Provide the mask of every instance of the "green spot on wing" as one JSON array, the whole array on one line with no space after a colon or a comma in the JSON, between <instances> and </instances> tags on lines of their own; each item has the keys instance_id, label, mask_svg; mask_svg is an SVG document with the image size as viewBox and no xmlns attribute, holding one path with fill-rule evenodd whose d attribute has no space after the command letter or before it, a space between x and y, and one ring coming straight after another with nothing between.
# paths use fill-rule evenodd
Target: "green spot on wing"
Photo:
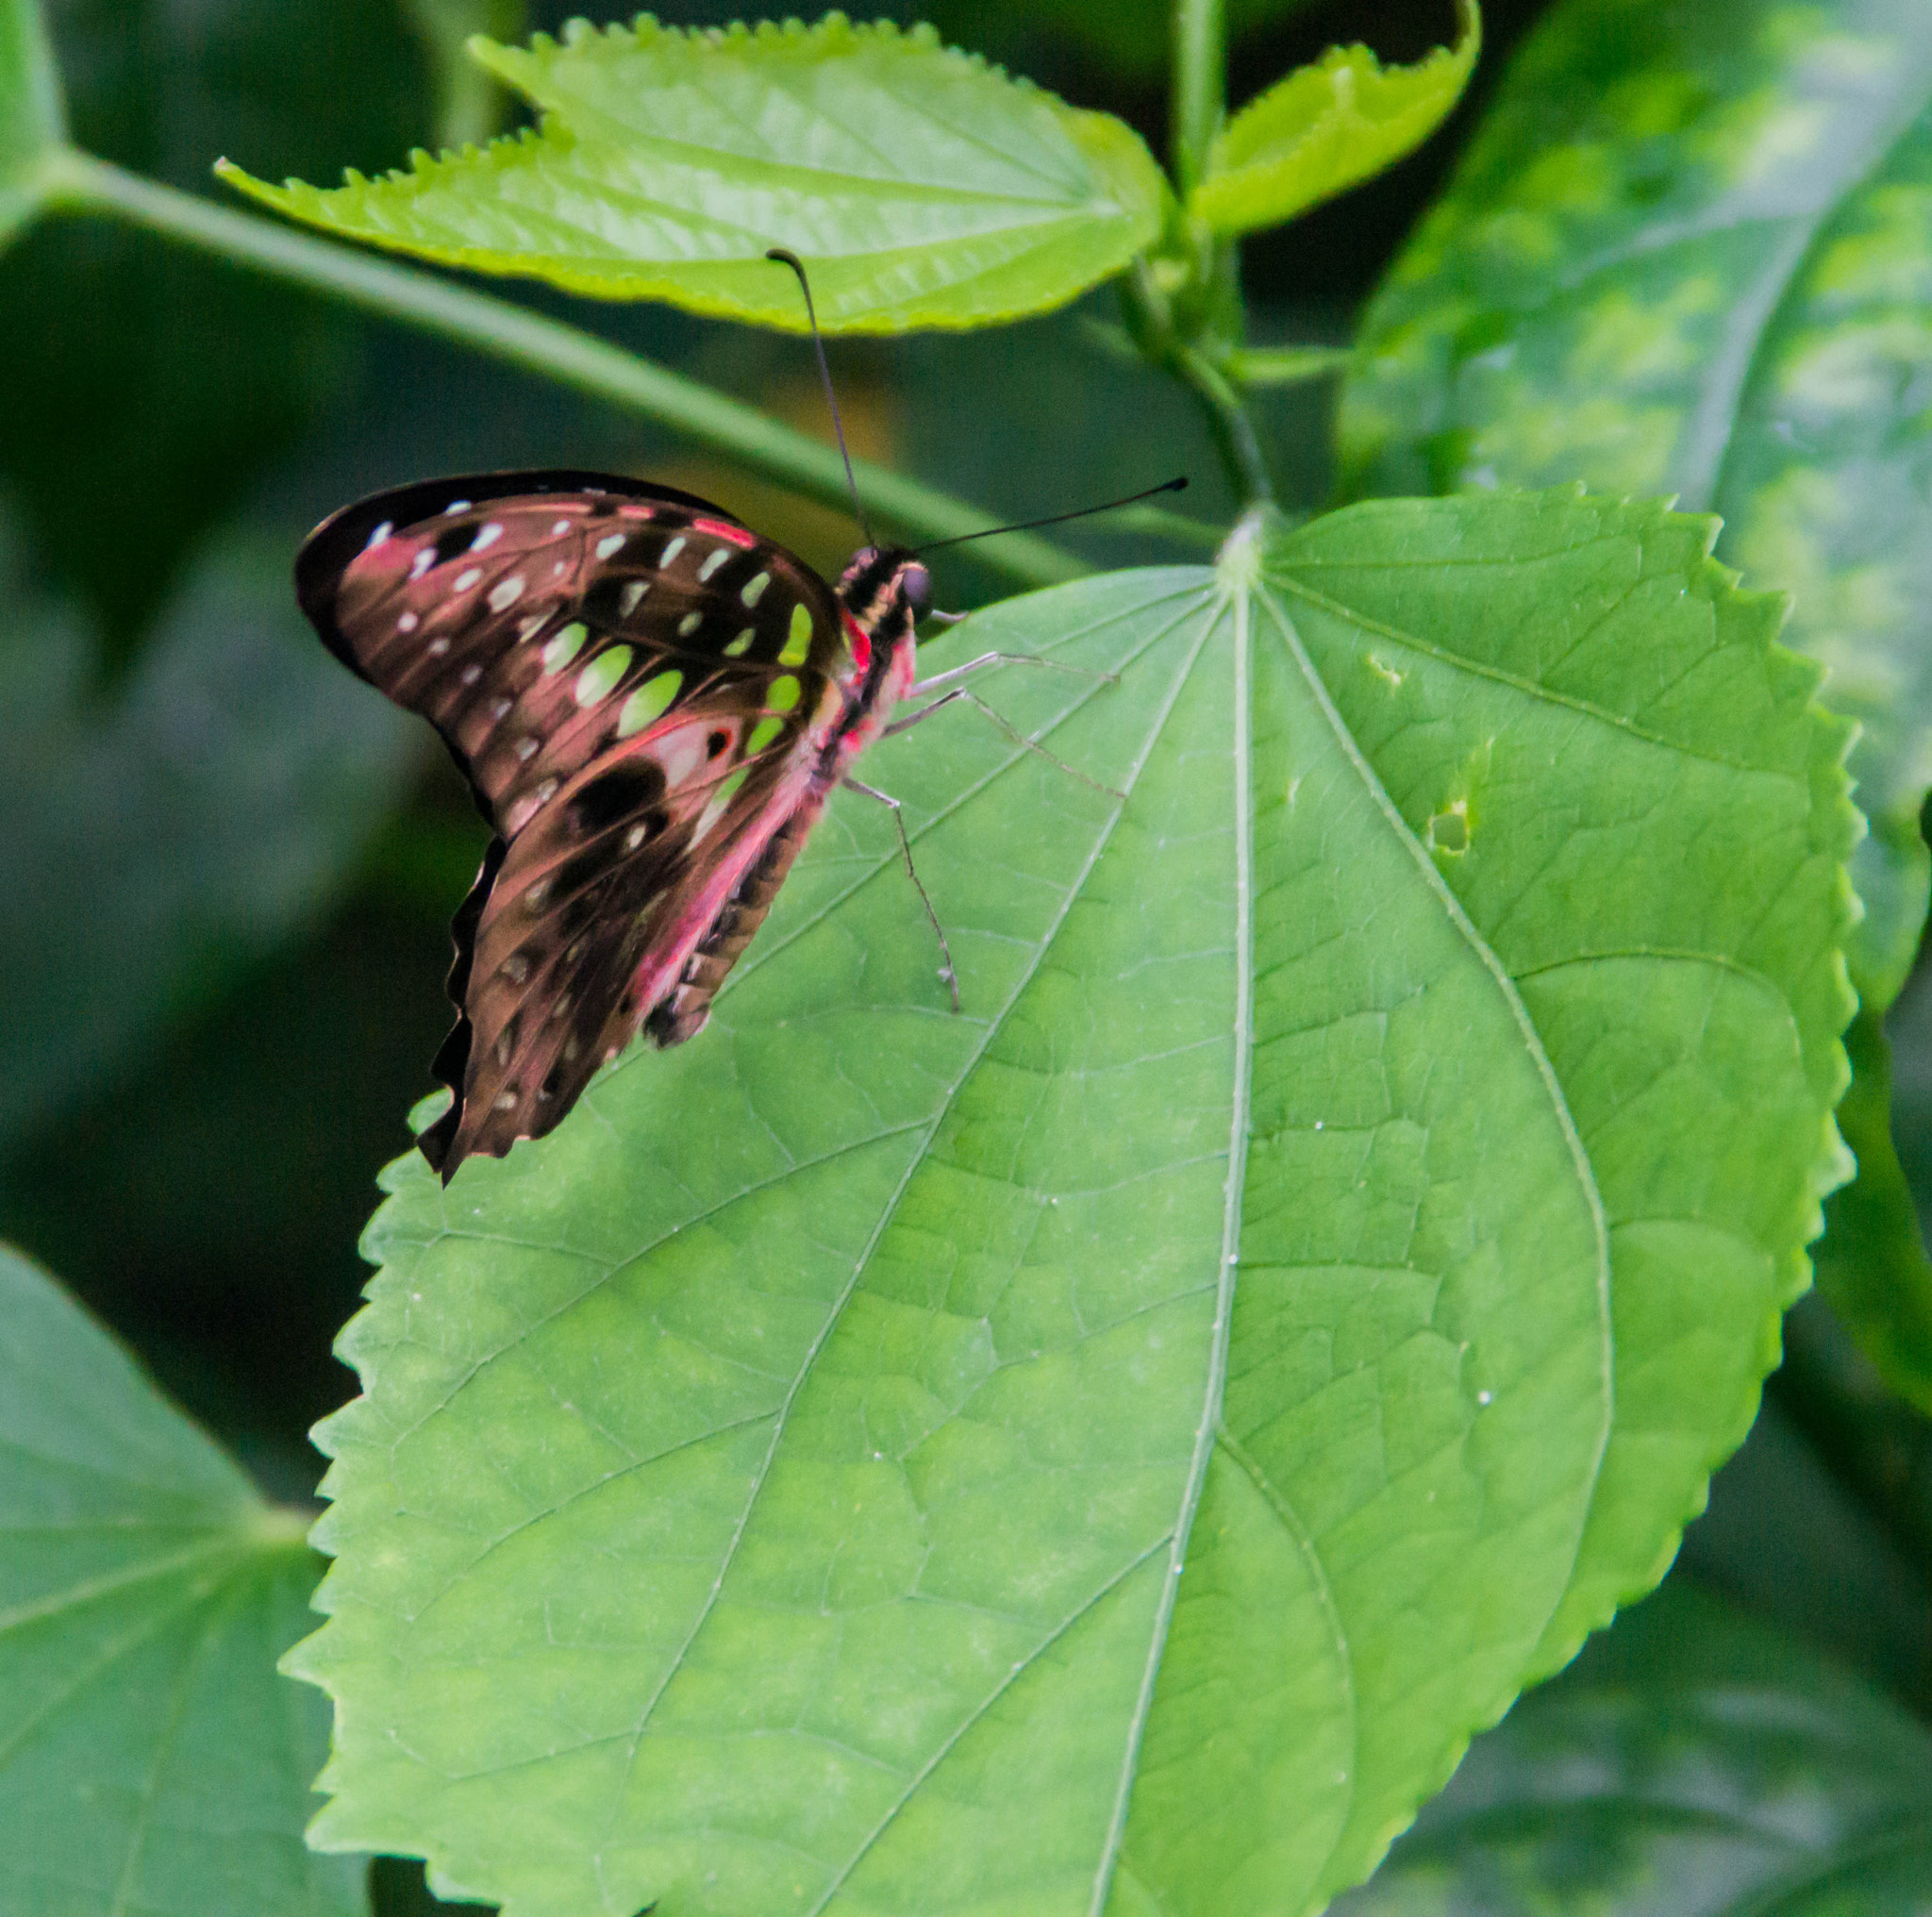
<instances>
[{"instance_id":1,"label":"green spot on wing","mask_svg":"<svg viewBox=\"0 0 1932 1917\"><path fill-rule=\"evenodd\" d=\"M768 710L774 713L790 712L798 703L801 693L800 681L794 676L788 675L774 681L765 697L765 704Z\"/></svg>"},{"instance_id":2,"label":"green spot on wing","mask_svg":"<svg viewBox=\"0 0 1932 1917\"><path fill-rule=\"evenodd\" d=\"M682 685L683 675L678 670L670 670L657 675L641 685L629 694L620 711L616 729L619 737L629 737L648 726L670 708Z\"/></svg>"},{"instance_id":3,"label":"green spot on wing","mask_svg":"<svg viewBox=\"0 0 1932 1917\"><path fill-rule=\"evenodd\" d=\"M746 741L744 750L748 757L754 757L762 752L785 731L787 722L780 717L769 716L760 720L753 728Z\"/></svg>"},{"instance_id":4,"label":"green spot on wing","mask_svg":"<svg viewBox=\"0 0 1932 1917\"><path fill-rule=\"evenodd\" d=\"M629 666L633 654L629 645L619 644L608 648L593 658L578 675L574 690L575 700L580 707L590 707L607 696L615 687Z\"/></svg>"},{"instance_id":5,"label":"green spot on wing","mask_svg":"<svg viewBox=\"0 0 1932 1917\"><path fill-rule=\"evenodd\" d=\"M808 656L813 629L813 620L809 609L802 603L792 608L786 643L778 656L779 664L793 665L802 663Z\"/></svg>"},{"instance_id":6,"label":"green spot on wing","mask_svg":"<svg viewBox=\"0 0 1932 1917\"><path fill-rule=\"evenodd\" d=\"M544 671L548 673L557 672L575 658L589 638L589 627L582 622L574 621L561 627L555 636L544 644L541 656Z\"/></svg>"}]
</instances>

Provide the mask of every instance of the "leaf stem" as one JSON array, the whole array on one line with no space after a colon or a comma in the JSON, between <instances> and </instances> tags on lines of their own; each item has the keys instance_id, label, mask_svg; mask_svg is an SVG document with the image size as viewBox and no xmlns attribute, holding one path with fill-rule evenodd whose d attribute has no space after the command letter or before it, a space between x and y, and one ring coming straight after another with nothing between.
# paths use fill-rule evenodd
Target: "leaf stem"
<instances>
[{"instance_id":1,"label":"leaf stem","mask_svg":"<svg viewBox=\"0 0 1932 1917\"><path fill-rule=\"evenodd\" d=\"M121 219L217 256L440 336L665 425L759 474L829 506L842 507L846 499L843 471L837 451L743 403L635 356L594 335L430 274L357 252L137 176L92 156L69 148L46 159L49 203L63 209ZM876 518L916 542L979 531L990 516L959 499L869 462L856 460L859 486ZM1076 576L1091 569L1075 554L1036 535L1009 534L983 542L974 557L1024 586L1045 585Z\"/></svg>"},{"instance_id":2,"label":"leaf stem","mask_svg":"<svg viewBox=\"0 0 1932 1917\"><path fill-rule=\"evenodd\" d=\"M1253 422L1238 392L1222 373L1195 346L1177 343L1169 363L1196 397L1224 462L1235 485L1243 509L1274 502L1273 484Z\"/></svg>"},{"instance_id":3,"label":"leaf stem","mask_svg":"<svg viewBox=\"0 0 1932 1917\"><path fill-rule=\"evenodd\" d=\"M0 0L0 182L31 167L44 152L66 139L66 120L61 82L44 22L35 0Z\"/></svg>"},{"instance_id":4,"label":"leaf stem","mask_svg":"<svg viewBox=\"0 0 1932 1917\"><path fill-rule=\"evenodd\" d=\"M1184 204L1205 172L1209 147L1224 119L1226 55L1224 0L1175 0L1174 19L1174 76L1171 134L1173 173L1179 196Z\"/></svg>"}]
</instances>

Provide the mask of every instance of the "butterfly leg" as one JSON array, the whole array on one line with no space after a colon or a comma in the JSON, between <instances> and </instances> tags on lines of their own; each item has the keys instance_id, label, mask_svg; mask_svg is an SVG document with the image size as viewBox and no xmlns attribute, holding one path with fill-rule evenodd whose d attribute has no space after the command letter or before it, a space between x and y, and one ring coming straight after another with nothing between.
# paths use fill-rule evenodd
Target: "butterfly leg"
<instances>
[{"instance_id":1,"label":"butterfly leg","mask_svg":"<svg viewBox=\"0 0 1932 1917\"><path fill-rule=\"evenodd\" d=\"M1118 675L1073 665L1033 655L1013 655L998 652L989 652L914 685L908 693L908 697L923 696L960 681L968 675L996 664L1012 663L1035 666L1093 678L1109 683L1118 683Z\"/></svg>"},{"instance_id":2,"label":"butterfly leg","mask_svg":"<svg viewBox=\"0 0 1932 1917\"><path fill-rule=\"evenodd\" d=\"M956 973L948 941L929 897L917 873L903 819L903 802L847 775L841 782L846 787L889 808L897 829L907 871L921 899L939 943L943 960L941 975L948 987L955 1013L961 1009Z\"/></svg>"},{"instance_id":3,"label":"butterfly leg","mask_svg":"<svg viewBox=\"0 0 1932 1917\"><path fill-rule=\"evenodd\" d=\"M1056 756L1037 742L1025 738L1006 718L967 688L957 687L942 692L932 703L884 727L880 737L889 737L908 729L956 700L963 699L976 708L1014 744L1037 754L1082 783L1117 800L1125 799L1125 794L1087 775Z\"/></svg>"}]
</instances>

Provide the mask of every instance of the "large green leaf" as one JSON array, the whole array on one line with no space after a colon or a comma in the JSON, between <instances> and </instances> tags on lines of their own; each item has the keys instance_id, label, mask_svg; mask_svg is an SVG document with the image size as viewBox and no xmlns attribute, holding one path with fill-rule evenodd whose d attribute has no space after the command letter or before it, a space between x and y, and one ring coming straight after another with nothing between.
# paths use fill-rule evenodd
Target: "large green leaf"
<instances>
[{"instance_id":1,"label":"large green leaf","mask_svg":"<svg viewBox=\"0 0 1932 1917\"><path fill-rule=\"evenodd\" d=\"M570 290L615 298L657 297L700 311L803 331L807 321L794 280L764 254L783 244L808 260L820 320L828 331L979 325L1059 305L1122 269L1159 230L1165 186L1139 136L1108 115L1076 111L917 30L853 25L836 14L816 25L681 32L642 17L630 28L572 25L561 44L541 36L526 50L473 40L475 56L542 110L538 131L436 159L419 153L410 171L325 192L294 181L275 190L227 167L230 182L291 216L350 237L476 270L530 274Z\"/></svg>"},{"instance_id":2,"label":"large green leaf","mask_svg":"<svg viewBox=\"0 0 1932 1917\"><path fill-rule=\"evenodd\" d=\"M36 175L41 161L65 140L65 124L58 78L37 0L0 0L0 252L12 234L36 215L44 192Z\"/></svg>"},{"instance_id":3,"label":"large green leaf","mask_svg":"<svg viewBox=\"0 0 1932 1917\"><path fill-rule=\"evenodd\" d=\"M1187 209L1218 233L1232 234L1275 225L1383 170L1425 140L1456 105L1474 66L1481 40L1475 0L1460 0L1458 42L1410 67L1384 68L1366 46L1334 47L1318 62L1289 75L1241 109L1211 142L1205 176L1189 197Z\"/></svg>"},{"instance_id":4,"label":"large green leaf","mask_svg":"<svg viewBox=\"0 0 1932 1917\"><path fill-rule=\"evenodd\" d=\"M440 1184L414 1157L393 1166L365 1248L385 1266L341 1345L366 1394L328 1422L327 1626L291 1657L340 1708L319 1842L428 1855L437 1883L537 1913L868 1912L1304 1911L1363 1874L1481 1725L1663 1567L1713 1463L1745 1430L1838 1154L1828 1112L1843 1083L1844 729L1807 704L1816 669L1771 644L1777 611L1707 560L1710 523L1563 496L1359 508L1287 536L1243 527L1218 570L1143 571L1079 583L978 614L948 650L1041 651L1120 682L1009 668L998 703L1093 786L962 714L880 746L866 774L907 800L922 875L950 934L966 1010L951 1017L887 819L843 793L699 1042L619 1060L552 1137Z\"/></svg>"},{"instance_id":5,"label":"large green leaf","mask_svg":"<svg viewBox=\"0 0 1932 1917\"><path fill-rule=\"evenodd\" d=\"M1336 1906L1336 1917L1452 1917L1587 1911L1597 1917L1702 1917L1775 1910L1782 1917L1922 1910L1932 1904L1932 1735L1893 1705L1801 1646L1673 1580L1653 1601L1624 1618L1559 1679L1518 1705L1505 1724L1476 1742L1455 1779L1369 1885Z\"/></svg>"},{"instance_id":6,"label":"large green leaf","mask_svg":"<svg viewBox=\"0 0 1932 1917\"><path fill-rule=\"evenodd\" d=\"M1853 867L1869 916L1853 951L1861 992L1882 1008L1904 979L1926 912L1927 865L1918 817L1932 773L1932 38L1921 0L1727 0L1661 11L1648 0L1565 0L1519 56L1464 165L1371 307L1341 415L1346 489L1357 494L1580 480L1612 492L1669 492L1726 521L1722 553L1759 584L1795 590L1791 642L1830 667L1829 700L1865 727L1851 763L1874 834Z\"/></svg>"},{"instance_id":7,"label":"large green leaf","mask_svg":"<svg viewBox=\"0 0 1932 1917\"><path fill-rule=\"evenodd\" d=\"M103 695L98 644L70 608L29 590L0 526L0 800L9 823L0 845L0 894L15 902L0 924L0 1139L15 1137L116 1066L165 1024L315 914L350 873L418 760L419 743L401 716L364 697L316 643L289 599L286 542L231 538L207 555L168 612L132 675Z\"/></svg>"},{"instance_id":8,"label":"large green leaf","mask_svg":"<svg viewBox=\"0 0 1932 1917\"><path fill-rule=\"evenodd\" d=\"M11 1917L348 1917L364 1907L354 1863L312 1855L302 1842L311 1778L327 1746L326 1708L275 1673L275 1657L305 1625L315 1570L299 1514L265 1506L232 1461L157 1394L121 1350L19 1254L0 1246L0 1883Z\"/></svg>"}]
</instances>

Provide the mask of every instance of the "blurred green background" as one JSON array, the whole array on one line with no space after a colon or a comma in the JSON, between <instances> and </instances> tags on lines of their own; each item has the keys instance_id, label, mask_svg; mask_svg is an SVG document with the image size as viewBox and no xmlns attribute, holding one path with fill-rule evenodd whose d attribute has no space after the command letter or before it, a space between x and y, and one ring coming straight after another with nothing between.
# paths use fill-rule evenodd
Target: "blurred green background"
<instances>
[{"instance_id":1,"label":"blurred green background","mask_svg":"<svg viewBox=\"0 0 1932 1917\"><path fill-rule=\"evenodd\" d=\"M432 473L534 464L625 468L712 496L832 569L856 542L849 525L557 389L116 227L62 220L29 231L0 261L0 785L11 828L0 858L12 905L0 923L0 1230L60 1275L278 1496L307 1497L321 1468L305 1432L353 1389L328 1351L363 1282L355 1243L446 1025L447 926L485 836L434 741L327 660L293 609L287 570L308 525L358 492ZM49 11L78 142L124 166L214 198L213 159L323 182L488 126L506 110L449 57L464 29L555 29L575 8L457 0L55 0ZM1685 1545L1695 1575L1858 1662L1923 1709L1932 1705L1932 1608L1908 1513L1932 1513L1932 1456L1921 1425L1879 1397L1824 1309L1807 1300L1791 1329L1804 1366L1773 1383L1766 1414ZM993 334L834 344L833 364L855 445L1008 518L1055 511L1185 469L1195 515L1226 509L1211 450L1183 398L1094 344L1087 321L1115 317L1105 291L1071 312ZM1345 342L1357 308L1437 189L1537 5L1491 0L1476 83L1446 131L1385 176L1247 250L1257 342ZM924 11L946 34L1081 103L1120 113L1164 151L1165 8L1154 0L946 1ZM820 431L823 407L806 348L656 308L607 308L517 288L514 295ZM1450 0L1338 5L1251 0L1234 8L1233 102L1342 39L1408 61L1452 35ZM1902 1150L1923 1209L1932 1198L1932 997L1922 970L1893 1013ZM1290 510L1318 510L1329 492L1327 386L1261 395L1262 423ZM1187 548L1068 532L1099 563L1196 557ZM970 606L1000 590L961 553L940 569L940 603ZM671 6L667 21L717 22L742 9ZM1889 1524L1855 1490L1886 1486Z\"/></svg>"}]
</instances>

